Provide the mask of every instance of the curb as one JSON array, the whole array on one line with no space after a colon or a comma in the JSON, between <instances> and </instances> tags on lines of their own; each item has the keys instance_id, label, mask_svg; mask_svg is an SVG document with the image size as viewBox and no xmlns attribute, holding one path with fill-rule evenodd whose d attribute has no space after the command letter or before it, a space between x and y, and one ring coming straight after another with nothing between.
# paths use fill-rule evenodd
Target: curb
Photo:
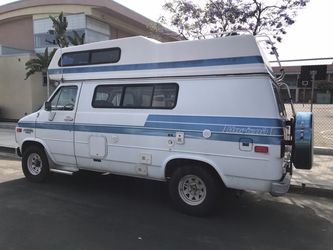
<instances>
[{"instance_id":1,"label":"curb","mask_svg":"<svg viewBox=\"0 0 333 250\"><path fill-rule=\"evenodd\" d=\"M0 152L10 154L16 154L16 149L12 147L0 146Z\"/></svg>"},{"instance_id":2,"label":"curb","mask_svg":"<svg viewBox=\"0 0 333 250\"><path fill-rule=\"evenodd\" d=\"M21 158L17 156L16 151L16 149L11 147L0 146L0 157L8 158L13 159L17 159L17 160L21 159Z\"/></svg>"},{"instance_id":3,"label":"curb","mask_svg":"<svg viewBox=\"0 0 333 250\"><path fill-rule=\"evenodd\" d=\"M15 130L16 126L16 123L15 125L11 124L0 124L0 129L2 129Z\"/></svg>"},{"instance_id":4,"label":"curb","mask_svg":"<svg viewBox=\"0 0 333 250\"><path fill-rule=\"evenodd\" d=\"M291 193L305 195L322 197L329 198L333 199L333 189L327 189L326 187L318 185L306 184L303 183L302 185L292 184L290 186L288 193Z\"/></svg>"},{"instance_id":5,"label":"curb","mask_svg":"<svg viewBox=\"0 0 333 250\"><path fill-rule=\"evenodd\" d=\"M333 148L323 147L314 147L314 154L321 155L333 155Z\"/></svg>"}]
</instances>

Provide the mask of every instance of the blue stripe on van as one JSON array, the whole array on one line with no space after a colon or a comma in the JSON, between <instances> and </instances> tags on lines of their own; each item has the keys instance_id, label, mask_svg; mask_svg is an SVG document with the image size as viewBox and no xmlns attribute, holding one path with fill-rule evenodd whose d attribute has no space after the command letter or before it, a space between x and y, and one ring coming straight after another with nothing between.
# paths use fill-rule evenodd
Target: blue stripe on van
<instances>
[{"instance_id":1,"label":"blue stripe on van","mask_svg":"<svg viewBox=\"0 0 333 250\"><path fill-rule=\"evenodd\" d=\"M241 117L228 117L206 116L202 116L180 115L149 115L147 119L147 123L152 122L161 122L182 123L205 124L217 124L219 125L224 124L232 125L255 126L262 126L277 127L281 127L283 122L281 119L271 118L263 118Z\"/></svg>"},{"instance_id":2,"label":"blue stripe on van","mask_svg":"<svg viewBox=\"0 0 333 250\"><path fill-rule=\"evenodd\" d=\"M184 131L186 138L204 139L202 133L204 129L210 129L212 133L210 140L229 141L238 141L244 137L252 139L254 143L263 144L273 144L277 145L281 143L283 133L282 128L282 121L278 119L247 118L229 117L188 116L162 115L149 115L144 126L120 126L103 124L99 125L85 124L72 124L49 122L41 123L19 122L18 126L22 127L46 129L85 132L124 134L156 136L175 136L176 131Z\"/></svg>"},{"instance_id":3,"label":"blue stripe on van","mask_svg":"<svg viewBox=\"0 0 333 250\"><path fill-rule=\"evenodd\" d=\"M218 58L209 59L183 61L163 62L150 63L132 64L121 65L107 66L87 66L65 67L53 69L49 69L48 72L50 74L60 74L83 73L94 73L98 72L119 71L147 70L161 69L176 68L201 67L230 65L249 64L263 63L263 60L261 56L246 56L242 57Z\"/></svg>"},{"instance_id":4,"label":"blue stripe on van","mask_svg":"<svg viewBox=\"0 0 333 250\"><path fill-rule=\"evenodd\" d=\"M186 131L197 131L201 132L206 129L208 129L212 132L220 133L243 134L267 135L272 136L281 136L282 132L282 128L263 127L249 126L227 125L196 124L176 123L170 123L150 122L146 122L145 127L160 129L168 129Z\"/></svg>"}]
</instances>

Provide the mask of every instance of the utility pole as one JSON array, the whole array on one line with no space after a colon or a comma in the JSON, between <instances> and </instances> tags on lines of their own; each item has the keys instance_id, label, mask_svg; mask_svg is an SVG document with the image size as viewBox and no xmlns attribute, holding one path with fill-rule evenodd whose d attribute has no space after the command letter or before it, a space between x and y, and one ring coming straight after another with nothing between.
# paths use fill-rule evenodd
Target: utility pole
<instances>
[{"instance_id":1,"label":"utility pole","mask_svg":"<svg viewBox=\"0 0 333 250\"><path fill-rule=\"evenodd\" d=\"M312 83L311 98L311 112L313 112L313 106L314 92L315 76L317 73L317 71L316 70L312 70L311 72L310 70L310 73L312 77Z\"/></svg>"}]
</instances>

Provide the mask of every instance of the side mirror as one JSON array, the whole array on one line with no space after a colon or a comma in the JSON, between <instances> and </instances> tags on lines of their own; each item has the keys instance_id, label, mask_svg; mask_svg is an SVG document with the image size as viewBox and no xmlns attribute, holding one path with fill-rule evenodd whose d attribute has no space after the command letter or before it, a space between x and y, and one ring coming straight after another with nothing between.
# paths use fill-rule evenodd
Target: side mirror
<instances>
[{"instance_id":1,"label":"side mirror","mask_svg":"<svg viewBox=\"0 0 333 250\"><path fill-rule=\"evenodd\" d=\"M51 111L52 109L51 102L45 102L45 110L47 111Z\"/></svg>"}]
</instances>

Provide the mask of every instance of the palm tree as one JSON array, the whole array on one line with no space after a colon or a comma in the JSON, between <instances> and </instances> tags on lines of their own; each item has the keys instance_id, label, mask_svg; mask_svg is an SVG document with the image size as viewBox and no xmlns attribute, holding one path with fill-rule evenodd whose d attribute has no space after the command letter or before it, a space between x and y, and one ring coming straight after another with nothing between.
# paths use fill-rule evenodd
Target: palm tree
<instances>
[{"instance_id":1,"label":"palm tree","mask_svg":"<svg viewBox=\"0 0 333 250\"><path fill-rule=\"evenodd\" d=\"M64 15L62 11L57 17L49 16L49 17L53 23L53 30L49 30L48 33L55 36L55 42L58 46L62 48L64 47L68 47L69 44L66 37L66 33L68 25L67 19Z\"/></svg>"},{"instance_id":2,"label":"palm tree","mask_svg":"<svg viewBox=\"0 0 333 250\"><path fill-rule=\"evenodd\" d=\"M74 36L73 37L69 36L67 37L70 43L75 46L78 45L84 44L85 37L85 33L84 33L80 36L78 32L74 30L73 33Z\"/></svg>"},{"instance_id":3,"label":"palm tree","mask_svg":"<svg viewBox=\"0 0 333 250\"><path fill-rule=\"evenodd\" d=\"M56 49L53 49L49 54L48 49L47 47L44 52L45 53L37 53L36 56L38 58L33 58L29 60L25 63L25 68L27 71L25 80L37 72L41 72L43 75L43 77L46 77L47 69L50 63L52 58L54 55L56 51Z\"/></svg>"},{"instance_id":4,"label":"palm tree","mask_svg":"<svg viewBox=\"0 0 333 250\"><path fill-rule=\"evenodd\" d=\"M68 24L67 20L62 11L57 17L49 16L53 24L53 30L49 30L48 32L55 37L53 44L57 44L61 48L68 47L69 42L73 45L79 45L84 43L85 33L80 36L77 31L73 31L74 37L66 36ZM42 72L44 80L45 79L47 71L48 66L56 50L57 49L53 49L49 54L47 47L44 52L40 54L36 54L37 58L30 59L25 65L27 70L26 75L26 79L36 72Z\"/></svg>"}]
</instances>

